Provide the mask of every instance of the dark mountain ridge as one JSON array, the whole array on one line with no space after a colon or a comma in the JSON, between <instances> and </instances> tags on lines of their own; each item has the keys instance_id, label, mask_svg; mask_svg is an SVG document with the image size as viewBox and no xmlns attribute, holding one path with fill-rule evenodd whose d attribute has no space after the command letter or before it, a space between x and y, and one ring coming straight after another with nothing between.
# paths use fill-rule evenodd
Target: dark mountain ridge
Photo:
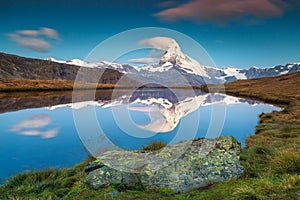
<instances>
[{"instance_id":1,"label":"dark mountain ridge","mask_svg":"<svg viewBox=\"0 0 300 200\"><path fill-rule=\"evenodd\" d=\"M48 60L35 59L22 57L10 54L0 53L0 78L20 79L39 80L62 80L73 81L77 78L78 81L87 82L95 82L111 84L115 84L123 75L122 73L116 70L108 69L93 68L81 67L73 65L62 63L53 62Z\"/></svg>"}]
</instances>

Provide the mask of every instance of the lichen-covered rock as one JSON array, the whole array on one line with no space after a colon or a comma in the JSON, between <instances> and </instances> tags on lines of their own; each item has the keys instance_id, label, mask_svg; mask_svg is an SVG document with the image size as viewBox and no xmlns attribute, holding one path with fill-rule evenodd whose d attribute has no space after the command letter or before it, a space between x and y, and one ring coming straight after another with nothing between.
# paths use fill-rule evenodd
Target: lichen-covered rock
<instances>
[{"instance_id":1,"label":"lichen-covered rock","mask_svg":"<svg viewBox=\"0 0 300 200\"><path fill-rule=\"evenodd\" d=\"M237 178L241 176L243 172L243 168L239 161L240 145L233 137L228 136L215 139L199 139L184 141L174 145L170 145L159 151L145 153L134 151L109 151L105 153L97 158L98 168L90 172L86 178L86 182L98 188L106 185L110 183L123 183L129 186L133 186L138 183L142 183L142 186L154 188L168 188L177 193L187 192L191 189L205 186L210 183L225 181L233 178ZM95 163L89 166L95 166Z\"/></svg>"},{"instance_id":2,"label":"lichen-covered rock","mask_svg":"<svg viewBox=\"0 0 300 200\"><path fill-rule=\"evenodd\" d=\"M114 169L107 166L103 166L103 167L96 169L95 170L90 172L86 178L86 181L91 184L94 188L101 188L111 183L123 183L128 186L133 187L138 183L140 182L140 178L139 174L126 172L119 171Z\"/></svg>"}]
</instances>

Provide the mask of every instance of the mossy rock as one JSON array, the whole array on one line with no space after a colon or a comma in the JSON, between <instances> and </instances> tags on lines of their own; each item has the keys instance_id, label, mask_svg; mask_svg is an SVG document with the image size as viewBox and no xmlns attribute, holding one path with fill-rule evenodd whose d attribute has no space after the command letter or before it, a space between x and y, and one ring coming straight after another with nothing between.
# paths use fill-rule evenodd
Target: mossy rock
<instances>
[{"instance_id":1,"label":"mossy rock","mask_svg":"<svg viewBox=\"0 0 300 200\"><path fill-rule=\"evenodd\" d=\"M241 148L240 144L231 136L222 136L215 139L197 139L184 141L174 145L167 146L161 150L152 152L126 151L118 150L105 152L97 158L96 162L100 163L99 168L89 172L85 181L95 187L99 188L111 183L123 183L130 186L140 183L145 187L158 188L167 188L177 193L183 193L195 188L203 187L211 183L226 181L232 178L237 178L241 176L243 172L243 168L240 164L239 159L239 155Z\"/></svg>"}]
</instances>

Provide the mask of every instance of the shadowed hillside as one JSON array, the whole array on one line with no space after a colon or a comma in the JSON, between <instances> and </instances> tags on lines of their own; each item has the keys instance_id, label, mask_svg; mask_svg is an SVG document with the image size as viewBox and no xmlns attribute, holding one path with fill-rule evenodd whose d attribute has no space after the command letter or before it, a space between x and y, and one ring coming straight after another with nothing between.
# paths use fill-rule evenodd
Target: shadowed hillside
<instances>
[{"instance_id":1,"label":"shadowed hillside","mask_svg":"<svg viewBox=\"0 0 300 200\"><path fill-rule=\"evenodd\" d=\"M34 59L21 57L19 56L2 53L0 53L0 78L5 79L17 79L40 80L60 80L73 81L77 78L78 81L87 82L97 82L105 84L114 84L124 75L116 70L108 69L90 68L84 67L80 68L79 66L65 64L63 63L58 63L47 60Z\"/></svg>"}]
</instances>

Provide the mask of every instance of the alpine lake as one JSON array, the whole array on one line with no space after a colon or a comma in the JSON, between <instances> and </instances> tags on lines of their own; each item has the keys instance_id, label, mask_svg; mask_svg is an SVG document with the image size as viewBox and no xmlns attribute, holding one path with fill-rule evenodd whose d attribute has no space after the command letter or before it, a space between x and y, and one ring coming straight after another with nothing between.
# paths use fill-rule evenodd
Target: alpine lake
<instances>
[{"instance_id":1,"label":"alpine lake","mask_svg":"<svg viewBox=\"0 0 300 200\"><path fill-rule=\"evenodd\" d=\"M2 184L10 177L18 173L30 170L39 170L52 167L57 168L70 167L85 159L90 155L96 156L107 150L117 148L129 150L138 149L154 140L164 142L168 144L174 144L184 140L195 138L209 138L229 135L235 137L245 147L245 138L254 133L261 113L268 113L281 110L281 108L257 101L238 98L218 93L212 94L204 93L199 90L171 89L157 89L144 88L133 91L125 90L98 90L94 95L94 99L82 92L76 96L76 101L72 100L72 92L49 92L44 94L30 93L22 93L15 95L1 96L0 101L0 161L1 165L0 172L0 179Z\"/></svg>"}]
</instances>

